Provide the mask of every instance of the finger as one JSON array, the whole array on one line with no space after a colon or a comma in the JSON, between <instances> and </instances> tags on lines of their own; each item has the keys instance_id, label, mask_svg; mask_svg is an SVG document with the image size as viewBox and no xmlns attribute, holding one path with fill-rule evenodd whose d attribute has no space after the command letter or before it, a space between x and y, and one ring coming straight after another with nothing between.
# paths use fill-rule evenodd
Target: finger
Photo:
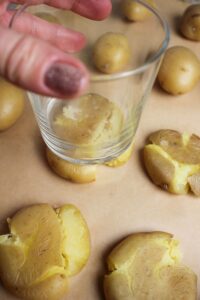
<instances>
[{"instance_id":1,"label":"finger","mask_svg":"<svg viewBox=\"0 0 200 300\"><path fill-rule=\"evenodd\" d=\"M31 36L28 36L0 26L0 58L1 56L0 65L0 74L4 76L10 81L19 85L28 90L45 95L67 98L71 98L77 96L86 88L88 81L88 74L84 66L80 61L47 43Z\"/></svg>"},{"instance_id":2,"label":"finger","mask_svg":"<svg viewBox=\"0 0 200 300\"><path fill-rule=\"evenodd\" d=\"M101 20L107 17L111 11L112 8L111 1L107 0L85 0L77 1L79 0L73 2L75 3L72 6L72 11L73 11L81 15L91 19L97 20ZM54 1L56 0L51 0Z\"/></svg>"},{"instance_id":3,"label":"finger","mask_svg":"<svg viewBox=\"0 0 200 300\"><path fill-rule=\"evenodd\" d=\"M112 9L111 0L44 0L43 4L44 3L51 6L63 9L70 10L71 10L81 15L91 19L97 20L101 20L107 17L111 10ZM22 4L23 3L28 2L24 0L14 0L13 2ZM31 0L31 3L36 3L36 4L42 0Z\"/></svg>"},{"instance_id":4,"label":"finger","mask_svg":"<svg viewBox=\"0 0 200 300\"><path fill-rule=\"evenodd\" d=\"M0 0L0 17L6 10L8 5L8 1L6 0Z\"/></svg>"},{"instance_id":5,"label":"finger","mask_svg":"<svg viewBox=\"0 0 200 300\"><path fill-rule=\"evenodd\" d=\"M14 21L13 28L18 31L33 35L37 37L45 40L51 43L62 50L68 52L75 52L80 50L85 44L85 39L84 35L76 31L71 30L67 29L60 25L50 23L37 17L33 16L29 14L24 13ZM0 18L0 24L5 25L7 28L14 13L10 11L6 11Z\"/></svg>"}]
</instances>

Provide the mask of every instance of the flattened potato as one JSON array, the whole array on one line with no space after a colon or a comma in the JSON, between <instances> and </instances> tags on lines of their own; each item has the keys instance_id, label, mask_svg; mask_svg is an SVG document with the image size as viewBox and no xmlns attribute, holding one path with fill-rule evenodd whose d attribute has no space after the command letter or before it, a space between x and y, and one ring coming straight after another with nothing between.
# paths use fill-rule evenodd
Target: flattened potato
<instances>
[{"instance_id":1,"label":"flattened potato","mask_svg":"<svg viewBox=\"0 0 200 300\"><path fill-rule=\"evenodd\" d=\"M122 14L130 21L142 21L144 20L151 15L151 12L143 5L133 0L122 0L121 2L121 6ZM146 0L146 3L154 7L156 6L154 0Z\"/></svg>"},{"instance_id":2,"label":"flattened potato","mask_svg":"<svg viewBox=\"0 0 200 300\"><path fill-rule=\"evenodd\" d=\"M64 232L63 245L63 250L64 256L67 261L67 266L66 271L68 276L73 276L80 272L80 271L86 264L90 254L90 244L89 231L86 222L83 217L81 213L74 205L69 204L57 209L56 210L57 215L61 223L63 234Z\"/></svg>"},{"instance_id":3,"label":"flattened potato","mask_svg":"<svg viewBox=\"0 0 200 300\"><path fill-rule=\"evenodd\" d=\"M148 233L138 233L130 235L120 243L112 250L107 259L108 270L109 274L104 277L104 288L106 300L122 300L157 299L196 300L197 294L197 277L195 273L187 267L181 264L180 260L180 251L178 247L178 243L171 234L164 232L150 232Z\"/></svg>"},{"instance_id":4,"label":"flattened potato","mask_svg":"<svg viewBox=\"0 0 200 300\"><path fill-rule=\"evenodd\" d=\"M58 24L60 23L58 18L54 15L50 13L44 12L38 12L34 14L36 16L42 19L51 23L55 23Z\"/></svg>"},{"instance_id":5,"label":"flattened potato","mask_svg":"<svg viewBox=\"0 0 200 300\"><path fill-rule=\"evenodd\" d=\"M180 194L186 194L191 189L198 197L200 186L200 182L197 175L200 171L200 138L195 134L190 135L185 133L181 135L179 132L172 130L160 130L151 134L148 139L149 143L144 148L143 156L146 169L150 177L155 184L160 186L171 193Z\"/></svg>"},{"instance_id":6,"label":"flattened potato","mask_svg":"<svg viewBox=\"0 0 200 300\"><path fill-rule=\"evenodd\" d=\"M132 142L130 146L120 155L116 158L112 160L107 162L108 163L105 163L106 166L113 167L117 167L121 166L127 162L130 158L132 154L133 150L134 142Z\"/></svg>"},{"instance_id":7,"label":"flattened potato","mask_svg":"<svg viewBox=\"0 0 200 300\"><path fill-rule=\"evenodd\" d=\"M193 176L188 177L188 182L192 191L196 196L200 196L200 172L198 173L191 175Z\"/></svg>"},{"instance_id":8,"label":"flattened potato","mask_svg":"<svg viewBox=\"0 0 200 300\"><path fill-rule=\"evenodd\" d=\"M46 152L46 154L49 165L56 174L66 179L76 183L88 183L92 182L96 180L96 165L80 165L71 163L62 159L56 155L50 150L47 147Z\"/></svg>"},{"instance_id":9,"label":"flattened potato","mask_svg":"<svg viewBox=\"0 0 200 300\"><path fill-rule=\"evenodd\" d=\"M80 212L74 205L65 205L55 211L52 207L47 204L38 204L29 207L23 208L14 215L12 219L8 219L10 234L0 235L0 278L7 289L21 299L34 300L58 300L65 294L68 289L68 277L78 273L87 262L90 252L90 240L87 225Z\"/></svg>"},{"instance_id":10,"label":"flattened potato","mask_svg":"<svg viewBox=\"0 0 200 300\"><path fill-rule=\"evenodd\" d=\"M56 133L63 139L70 143L78 145L91 146L91 153L95 144L105 143L117 137L120 133L123 127L124 119L123 113L118 105L106 98L98 94L92 93L82 95L82 96L65 104L62 109L55 113L54 118L53 126Z\"/></svg>"}]
</instances>

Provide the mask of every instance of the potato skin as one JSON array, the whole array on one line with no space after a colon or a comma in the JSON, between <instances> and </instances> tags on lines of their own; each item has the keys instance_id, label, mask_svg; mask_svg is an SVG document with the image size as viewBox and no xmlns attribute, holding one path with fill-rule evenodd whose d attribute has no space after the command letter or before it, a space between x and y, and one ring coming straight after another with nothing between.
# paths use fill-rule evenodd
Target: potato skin
<instances>
[{"instance_id":1,"label":"potato skin","mask_svg":"<svg viewBox=\"0 0 200 300\"><path fill-rule=\"evenodd\" d=\"M200 4L195 4L197 5L192 5L187 8L184 13L181 19L180 24L180 31L185 38L195 41L200 41Z\"/></svg>"},{"instance_id":2,"label":"potato skin","mask_svg":"<svg viewBox=\"0 0 200 300\"><path fill-rule=\"evenodd\" d=\"M120 33L116 33L108 32L103 35L98 39L94 45L93 52L93 62L97 69L104 73L109 74L114 73L120 71L128 64L130 57L130 49L129 45L128 40L125 35L124 35Z\"/></svg>"},{"instance_id":3,"label":"potato skin","mask_svg":"<svg viewBox=\"0 0 200 300\"><path fill-rule=\"evenodd\" d=\"M158 81L161 87L167 92L173 95L183 94L188 92L192 90L199 80L200 78L200 63L196 55L188 48L181 46L175 46L168 49L164 57L158 73Z\"/></svg>"},{"instance_id":4,"label":"potato skin","mask_svg":"<svg viewBox=\"0 0 200 300\"><path fill-rule=\"evenodd\" d=\"M57 156L50 150L47 147L46 151L46 155L48 163L51 168L55 173L61 177L76 183L88 183L92 182L96 180L96 166L94 165L79 165L73 164L64 160Z\"/></svg>"},{"instance_id":5,"label":"potato skin","mask_svg":"<svg viewBox=\"0 0 200 300\"><path fill-rule=\"evenodd\" d=\"M89 231L87 224L80 211L73 204L66 204L59 208L53 209L49 204L38 204L26 207L18 211L8 222L10 234L0 235L0 277L3 284L9 291L21 299L32 300L60 300L68 290L68 278L78 273L86 264L90 254L90 238Z\"/></svg>"},{"instance_id":6,"label":"potato skin","mask_svg":"<svg viewBox=\"0 0 200 300\"><path fill-rule=\"evenodd\" d=\"M195 300L197 296L197 277L195 273L187 267L181 264L181 257L178 245L178 241L174 240L172 234L165 232L160 232L142 232L132 234L123 240L112 250L107 259L108 273L104 278L104 292L106 300L128 300L151 299L180 299Z\"/></svg>"},{"instance_id":7,"label":"potato skin","mask_svg":"<svg viewBox=\"0 0 200 300\"><path fill-rule=\"evenodd\" d=\"M8 235L6 243L1 241L1 239L4 237L0 236L0 274L2 282L11 292L22 299L39 300L57 300L68 290L67 278L64 273L62 252L60 250L62 246L62 234L59 221L55 212L48 204L39 204L28 207L26 207L17 212L9 222L10 234L10 240ZM52 271L55 266L57 271ZM44 280L39 279L44 277Z\"/></svg>"},{"instance_id":8,"label":"potato skin","mask_svg":"<svg viewBox=\"0 0 200 300\"><path fill-rule=\"evenodd\" d=\"M24 109L26 95L25 97L25 92L21 89L1 78L0 79L0 131L3 131L11 127L19 118L22 114Z\"/></svg>"},{"instance_id":9,"label":"potato skin","mask_svg":"<svg viewBox=\"0 0 200 300\"><path fill-rule=\"evenodd\" d=\"M144 20L151 15L151 12L144 6L133 0L122 0L121 2L121 6L122 14L130 21L142 21ZM147 4L152 5L150 6L155 7L155 2L152 0L146 0Z\"/></svg>"},{"instance_id":10,"label":"potato skin","mask_svg":"<svg viewBox=\"0 0 200 300\"><path fill-rule=\"evenodd\" d=\"M187 194L191 190L196 196L200 196L200 139L197 135L185 133L182 134L177 131L168 129L163 129L152 133L148 138L149 143L144 147L143 154L144 165L149 176L155 184L173 194Z\"/></svg>"}]
</instances>

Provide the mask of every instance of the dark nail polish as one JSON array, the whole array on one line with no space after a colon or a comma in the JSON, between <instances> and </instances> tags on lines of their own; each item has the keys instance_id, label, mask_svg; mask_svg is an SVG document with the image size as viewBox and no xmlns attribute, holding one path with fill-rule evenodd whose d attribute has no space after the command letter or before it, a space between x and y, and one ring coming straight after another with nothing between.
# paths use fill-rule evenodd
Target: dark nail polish
<instances>
[{"instance_id":1,"label":"dark nail polish","mask_svg":"<svg viewBox=\"0 0 200 300\"><path fill-rule=\"evenodd\" d=\"M49 68L45 75L44 81L46 86L51 89L62 94L71 95L75 93L79 90L81 84L81 80L82 80L84 76L83 72L74 66L72 65L67 65L63 63L56 63Z\"/></svg>"}]
</instances>

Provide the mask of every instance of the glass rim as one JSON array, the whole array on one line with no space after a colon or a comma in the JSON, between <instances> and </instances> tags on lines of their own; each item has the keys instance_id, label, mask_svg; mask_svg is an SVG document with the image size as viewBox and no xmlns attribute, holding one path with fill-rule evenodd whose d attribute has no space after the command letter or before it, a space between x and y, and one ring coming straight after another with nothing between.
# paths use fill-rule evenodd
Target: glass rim
<instances>
[{"instance_id":1,"label":"glass rim","mask_svg":"<svg viewBox=\"0 0 200 300\"><path fill-rule=\"evenodd\" d=\"M158 10L145 2L144 0L133 0L144 6L154 14L160 22L160 23L163 28L165 35L158 50L143 64L136 68L119 72L112 74L98 74L92 75L91 73L90 80L91 82L95 82L108 81L125 78L128 77L142 73L158 61L161 56L165 51L166 50L169 43L170 37L170 31L168 23L166 20ZM24 4L18 9L17 9L10 22L9 27L11 28L14 22L16 17L20 16L20 14L30 6L39 5L45 4L43 0L38 0L38 3L35 3L31 1L33 0L29 0Z\"/></svg>"},{"instance_id":2,"label":"glass rim","mask_svg":"<svg viewBox=\"0 0 200 300\"><path fill-rule=\"evenodd\" d=\"M123 71L112 74L105 74L91 75L90 80L92 82L108 81L112 80L125 78L131 76L139 74L143 72L147 69L152 65L158 61L161 56L165 51L166 50L169 43L170 37L170 31L168 23L165 18L161 15L159 11L148 4L142 0L133 0L143 5L144 6L154 14L159 20L164 30L165 36L158 50L151 56L149 60L140 66L136 68L131 70Z\"/></svg>"}]
</instances>

